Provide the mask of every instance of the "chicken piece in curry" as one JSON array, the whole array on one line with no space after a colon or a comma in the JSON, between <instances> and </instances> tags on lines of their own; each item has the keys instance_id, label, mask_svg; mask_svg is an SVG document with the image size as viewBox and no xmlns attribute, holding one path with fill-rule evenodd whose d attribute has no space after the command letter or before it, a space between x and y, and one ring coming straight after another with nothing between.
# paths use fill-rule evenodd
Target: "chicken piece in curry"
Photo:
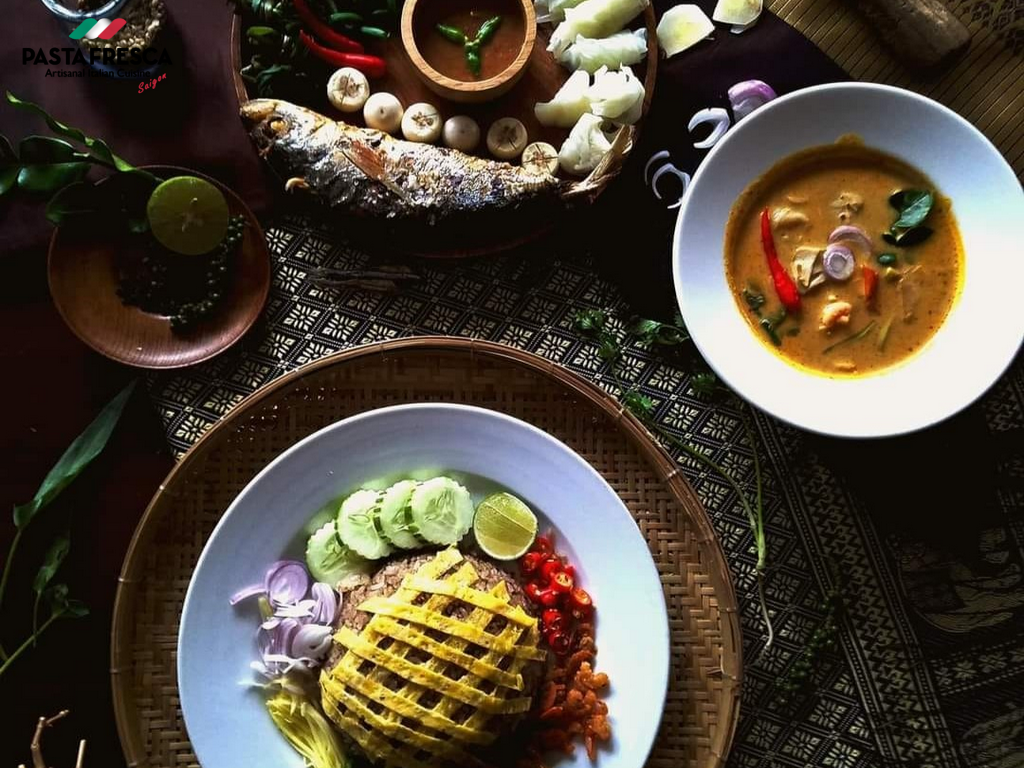
<instances>
[{"instance_id":1,"label":"chicken piece in curry","mask_svg":"<svg viewBox=\"0 0 1024 768\"><path fill-rule=\"evenodd\" d=\"M900 362L922 348L943 323L958 295L963 273L962 249L951 204L925 175L898 159L864 146L857 137L843 137L834 144L802 151L781 161L746 188L731 211L724 242L727 277L740 309L757 335L788 362L834 377L856 376L873 373Z\"/></svg>"}]
</instances>

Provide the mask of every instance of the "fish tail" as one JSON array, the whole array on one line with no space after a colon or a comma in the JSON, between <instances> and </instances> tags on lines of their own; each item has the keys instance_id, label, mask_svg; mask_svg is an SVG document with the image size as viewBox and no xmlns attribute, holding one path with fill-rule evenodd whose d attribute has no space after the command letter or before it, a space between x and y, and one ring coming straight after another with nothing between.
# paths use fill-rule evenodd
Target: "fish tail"
<instances>
[{"instance_id":1,"label":"fish tail","mask_svg":"<svg viewBox=\"0 0 1024 768\"><path fill-rule=\"evenodd\" d=\"M630 151L636 134L636 126L623 126L618 132L609 149L591 173L581 181L573 183L563 194L564 199L575 199L581 197L593 196L603 190L606 185L620 172L626 157Z\"/></svg>"}]
</instances>

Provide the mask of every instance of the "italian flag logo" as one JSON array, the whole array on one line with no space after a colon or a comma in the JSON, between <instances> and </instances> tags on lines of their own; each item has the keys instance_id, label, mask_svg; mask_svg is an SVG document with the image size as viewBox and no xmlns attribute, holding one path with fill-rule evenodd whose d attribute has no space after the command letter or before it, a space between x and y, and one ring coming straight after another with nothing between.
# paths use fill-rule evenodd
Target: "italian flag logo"
<instances>
[{"instance_id":1,"label":"italian flag logo","mask_svg":"<svg viewBox=\"0 0 1024 768\"><path fill-rule=\"evenodd\" d=\"M100 18L98 19L88 19L84 21L74 30L70 33L69 37L74 40L79 40L83 38L91 40L97 39L102 40L110 40L125 26L126 22L123 18L112 19Z\"/></svg>"}]
</instances>

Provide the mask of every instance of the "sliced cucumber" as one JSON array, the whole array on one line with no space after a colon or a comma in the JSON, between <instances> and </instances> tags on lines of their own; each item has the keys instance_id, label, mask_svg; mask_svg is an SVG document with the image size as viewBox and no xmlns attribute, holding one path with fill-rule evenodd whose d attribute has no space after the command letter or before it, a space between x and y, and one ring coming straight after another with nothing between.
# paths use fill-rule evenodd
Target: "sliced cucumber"
<instances>
[{"instance_id":1,"label":"sliced cucumber","mask_svg":"<svg viewBox=\"0 0 1024 768\"><path fill-rule=\"evenodd\" d=\"M475 510L471 497L467 489L453 479L446 477L437 477L419 484L413 491L409 503L412 519L418 530L418 535L429 542L440 545L448 545L456 543L464 537L472 525Z\"/></svg>"},{"instance_id":2,"label":"sliced cucumber","mask_svg":"<svg viewBox=\"0 0 1024 768\"><path fill-rule=\"evenodd\" d=\"M309 538L306 550L306 563L313 578L317 581L335 586L343 579L355 573L366 573L372 568L372 564L341 543L340 539L336 534L336 522L332 520L319 527Z\"/></svg>"},{"instance_id":3,"label":"sliced cucumber","mask_svg":"<svg viewBox=\"0 0 1024 768\"><path fill-rule=\"evenodd\" d=\"M383 498L380 504L380 523L385 536L392 544L403 549L416 549L424 546L424 542L416 535L418 529L413 521L409 505L410 498L417 484L414 480L404 480L394 484L384 492Z\"/></svg>"},{"instance_id":4,"label":"sliced cucumber","mask_svg":"<svg viewBox=\"0 0 1024 768\"><path fill-rule=\"evenodd\" d=\"M337 520L337 527L341 540L346 546L365 558L372 560L383 558L393 551L384 535L380 522L380 504L383 497L383 492L372 490L360 490L347 497L341 504Z\"/></svg>"}]
</instances>

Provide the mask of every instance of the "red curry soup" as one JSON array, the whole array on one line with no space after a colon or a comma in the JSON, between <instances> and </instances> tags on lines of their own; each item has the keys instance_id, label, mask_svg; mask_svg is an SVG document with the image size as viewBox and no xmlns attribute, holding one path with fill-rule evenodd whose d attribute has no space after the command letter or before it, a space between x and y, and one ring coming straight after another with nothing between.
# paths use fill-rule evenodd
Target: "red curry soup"
<instances>
[{"instance_id":1,"label":"red curry soup","mask_svg":"<svg viewBox=\"0 0 1024 768\"><path fill-rule=\"evenodd\" d=\"M963 273L962 248L951 204L925 175L898 159L865 146L855 137L842 137L836 144L805 150L780 161L742 193L730 213L725 236L725 261L729 284L740 309L754 333L789 363L834 377L868 375L902 361L923 347L941 326L959 292Z\"/></svg>"},{"instance_id":2,"label":"red curry soup","mask_svg":"<svg viewBox=\"0 0 1024 768\"><path fill-rule=\"evenodd\" d=\"M522 8L516 0L434 0L419 3L413 21L413 33L419 53L431 67L443 75L461 81L486 80L499 74L508 68L519 55L526 37L526 23Z\"/></svg>"}]
</instances>

